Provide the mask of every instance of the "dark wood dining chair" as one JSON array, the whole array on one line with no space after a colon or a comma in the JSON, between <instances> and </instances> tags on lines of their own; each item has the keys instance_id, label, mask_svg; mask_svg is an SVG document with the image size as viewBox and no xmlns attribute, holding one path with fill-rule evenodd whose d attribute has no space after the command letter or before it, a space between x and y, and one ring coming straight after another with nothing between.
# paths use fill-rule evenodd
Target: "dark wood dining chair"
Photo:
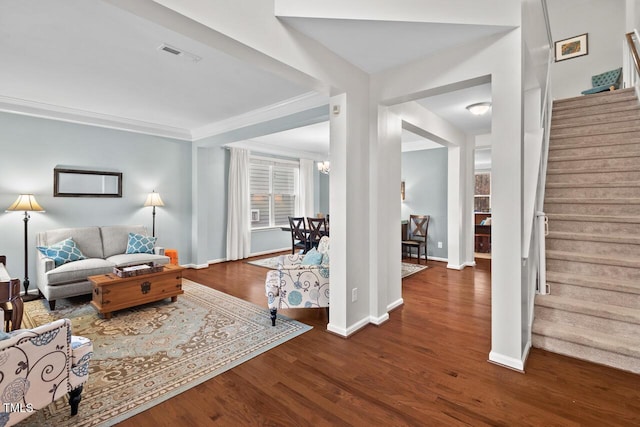
<instances>
[{"instance_id":1,"label":"dark wood dining chair","mask_svg":"<svg viewBox=\"0 0 640 427\"><path fill-rule=\"evenodd\" d=\"M292 247L292 254L296 254L296 249L302 249L305 254L310 248L309 240L304 217L288 217L291 231Z\"/></svg>"},{"instance_id":2,"label":"dark wood dining chair","mask_svg":"<svg viewBox=\"0 0 640 427\"><path fill-rule=\"evenodd\" d=\"M310 248L312 247L317 248L321 238L326 235L328 235L328 232L326 218L318 218L308 217L307 222L309 229L309 233L308 237Z\"/></svg>"},{"instance_id":3,"label":"dark wood dining chair","mask_svg":"<svg viewBox=\"0 0 640 427\"><path fill-rule=\"evenodd\" d=\"M424 247L425 261L427 263L427 246L428 228L430 216L428 215L410 215L407 240L402 240L402 248L403 254L408 253L410 259L411 257L412 248L417 248L417 253L418 261L420 264L420 256L421 248Z\"/></svg>"}]
</instances>

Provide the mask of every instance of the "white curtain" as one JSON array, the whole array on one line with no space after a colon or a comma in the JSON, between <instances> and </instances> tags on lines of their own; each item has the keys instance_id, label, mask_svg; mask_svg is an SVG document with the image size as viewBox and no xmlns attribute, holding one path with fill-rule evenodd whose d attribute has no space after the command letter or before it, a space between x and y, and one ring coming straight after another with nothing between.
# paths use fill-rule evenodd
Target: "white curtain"
<instances>
[{"instance_id":1,"label":"white curtain","mask_svg":"<svg viewBox=\"0 0 640 427\"><path fill-rule=\"evenodd\" d=\"M228 260L234 260L246 258L250 255L251 240L250 215L250 187L249 174L250 170L249 155L249 151L245 149L235 148L231 148L230 159L228 189L228 210L227 233L227 243L226 254Z\"/></svg>"},{"instance_id":2,"label":"white curtain","mask_svg":"<svg viewBox=\"0 0 640 427\"><path fill-rule=\"evenodd\" d=\"M307 159L300 159L299 176L299 193L297 207L297 215L307 217L315 217L314 208L314 161Z\"/></svg>"}]
</instances>

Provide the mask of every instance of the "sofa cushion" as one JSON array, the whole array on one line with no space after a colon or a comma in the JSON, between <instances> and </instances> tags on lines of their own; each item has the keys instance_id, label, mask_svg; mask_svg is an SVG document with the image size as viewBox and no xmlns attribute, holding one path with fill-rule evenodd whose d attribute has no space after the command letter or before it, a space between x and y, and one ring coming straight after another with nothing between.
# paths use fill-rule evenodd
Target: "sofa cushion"
<instances>
[{"instance_id":1,"label":"sofa cushion","mask_svg":"<svg viewBox=\"0 0 640 427\"><path fill-rule=\"evenodd\" d=\"M37 234L37 246L48 246L69 238L73 239L80 251L88 258L104 258L103 247L102 240L99 227L81 227L77 228L67 228L50 230Z\"/></svg>"},{"instance_id":2,"label":"sofa cushion","mask_svg":"<svg viewBox=\"0 0 640 427\"><path fill-rule=\"evenodd\" d=\"M140 234L133 233L129 233L128 238L128 242L126 250L126 254L135 254L139 253L146 254L153 254L155 245L157 238Z\"/></svg>"},{"instance_id":3,"label":"sofa cushion","mask_svg":"<svg viewBox=\"0 0 640 427\"><path fill-rule=\"evenodd\" d=\"M111 256L106 260L116 265L114 266L120 267L140 264L153 262L157 264L167 264L171 258L162 255L148 254L143 254L139 253L137 254L123 254Z\"/></svg>"},{"instance_id":4,"label":"sofa cushion","mask_svg":"<svg viewBox=\"0 0 640 427\"><path fill-rule=\"evenodd\" d=\"M104 258L107 258L111 256L126 253L129 232L130 233L145 235L147 234L146 228L141 225L130 226L124 225L120 225L116 226L108 226L100 227L104 252Z\"/></svg>"},{"instance_id":5,"label":"sofa cushion","mask_svg":"<svg viewBox=\"0 0 640 427\"><path fill-rule=\"evenodd\" d=\"M54 260L55 265L59 266L63 264L79 260L86 259L86 258L77 246L73 239L69 238L49 246L37 246L37 249L45 256Z\"/></svg>"},{"instance_id":6,"label":"sofa cushion","mask_svg":"<svg viewBox=\"0 0 640 427\"><path fill-rule=\"evenodd\" d=\"M88 276L112 273L113 271L114 263L107 260L96 258L90 258L64 264L51 270L46 273L49 285L54 285L87 280Z\"/></svg>"}]
</instances>

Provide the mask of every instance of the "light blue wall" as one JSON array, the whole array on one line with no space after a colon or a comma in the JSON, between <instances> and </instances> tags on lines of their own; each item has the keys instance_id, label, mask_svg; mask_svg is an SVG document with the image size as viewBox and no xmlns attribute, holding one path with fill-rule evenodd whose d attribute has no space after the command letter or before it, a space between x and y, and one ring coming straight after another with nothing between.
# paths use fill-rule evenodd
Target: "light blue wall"
<instances>
[{"instance_id":1,"label":"light blue wall","mask_svg":"<svg viewBox=\"0 0 640 427\"><path fill-rule=\"evenodd\" d=\"M35 233L54 228L100 225L135 224L145 225L151 233L152 219L151 208L143 206L147 194L155 189L161 196L166 206L157 208L156 223L156 234L160 246L178 249L181 264L191 262L191 143L166 138L5 113L0 113L0 201L0 253L8 256L8 269L12 275L20 278L24 276L23 255L23 214L18 212L4 213L4 209L14 202L19 193L33 193L46 213L32 213L29 223L29 273L31 288L35 288ZM123 198L83 198L53 197L53 168L59 165L63 166L123 172Z\"/></svg>"},{"instance_id":2,"label":"light blue wall","mask_svg":"<svg viewBox=\"0 0 640 427\"><path fill-rule=\"evenodd\" d=\"M448 252L447 230L448 226L447 195L448 152L446 147L435 149L406 152L402 153L402 178L405 182L406 197L401 208L402 219L409 220L409 214L430 215L428 235L428 255L446 259ZM443 242L443 248L437 248L437 241Z\"/></svg>"},{"instance_id":3,"label":"light blue wall","mask_svg":"<svg viewBox=\"0 0 640 427\"><path fill-rule=\"evenodd\" d=\"M206 219L200 218L196 219L201 223L207 237L206 242L200 242L198 249L204 253L198 255L198 260L194 261L198 265L226 259L227 196L228 192L228 173L230 156L229 151L222 146L228 142L228 139L217 136L199 141L204 147L197 148L197 157L205 157L198 162L199 167L205 169L198 174L200 181L199 185L203 188L198 193L206 195L200 198L198 202L206 204L198 211L206 215ZM251 241L251 254L260 254L289 249L291 245L290 233L277 229L260 230L252 232ZM316 188L314 200L319 200L318 189L321 178L316 177L314 181ZM265 157L278 157L255 152L253 153ZM315 210L320 213L318 202L314 202ZM194 239L201 235L198 231Z\"/></svg>"},{"instance_id":4,"label":"light blue wall","mask_svg":"<svg viewBox=\"0 0 640 427\"><path fill-rule=\"evenodd\" d=\"M319 195L318 208L317 212L320 212L326 214L330 213L329 195L330 179L330 175L319 173L319 180L318 191Z\"/></svg>"}]
</instances>

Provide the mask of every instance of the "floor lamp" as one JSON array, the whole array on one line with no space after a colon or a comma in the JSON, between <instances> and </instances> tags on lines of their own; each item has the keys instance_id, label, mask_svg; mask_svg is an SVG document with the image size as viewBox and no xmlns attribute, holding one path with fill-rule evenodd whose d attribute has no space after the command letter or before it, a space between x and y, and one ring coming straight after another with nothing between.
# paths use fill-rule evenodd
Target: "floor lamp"
<instances>
[{"instance_id":1,"label":"floor lamp","mask_svg":"<svg viewBox=\"0 0 640 427\"><path fill-rule=\"evenodd\" d=\"M36 295L29 296L28 291L29 287L28 268L28 222L30 218L29 212L45 212L43 208L39 205L32 194L19 195L18 199L8 208L6 210L7 212L14 211L24 211L24 263L25 275L23 284L25 293L23 300L37 299Z\"/></svg>"},{"instance_id":2,"label":"floor lamp","mask_svg":"<svg viewBox=\"0 0 640 427\"><path fill-rule=\"evenodd\" d=\"M165 206L159 194L154 191L148 194L147 198L144 204L145 207L152 206L153 208L152 215L153 221L152 232L152 236L155 237L155 222L156 210L156 206Z\"/></svg>"}]
</instances>

